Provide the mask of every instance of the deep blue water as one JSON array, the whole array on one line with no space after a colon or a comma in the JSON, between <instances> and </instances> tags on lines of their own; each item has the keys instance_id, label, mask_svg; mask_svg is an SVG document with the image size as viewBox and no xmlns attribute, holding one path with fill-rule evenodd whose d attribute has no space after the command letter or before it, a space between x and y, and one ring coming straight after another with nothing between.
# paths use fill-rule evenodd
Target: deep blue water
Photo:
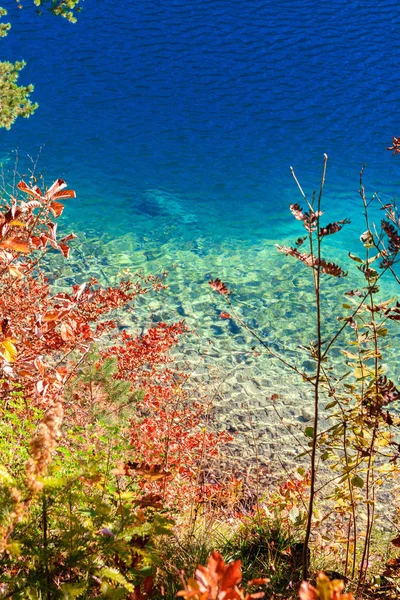
<instances>
[{"instance_id":1,"label":"deep blue water","mask_svg":"<svg viewBox=\"0 0 400 600\"><path fill-rule=\"evenodd\" d=\"M78 223L107 231L111 236L145 227L158 229L160 214L175 224L176 241L201 235L220 242L235 240L242 248L280 237L293 228L286 205L299 199L288 168L292 164L308 193L318 184L323 151L329 155L326 197L335 219L358 209L358 176L361 165L367 163L365 178L368 194L378 189L390 196L399 187L400 157L392 158L385 148L400 131L400 6L397 0L376 1L342 0L178 0L102 1L86 0L76 26L49 15L37 16L27 0L20 11L12 0L4 0L13 26L8 38L0 41L3 59L27 59L21 82L35 84L34 98L41 106L32 118L18 121L9 132L0 132L0 157L17 147L22 165L26 154L34 156L43 145L39 166L48 182L59 175L77 190L79 200L70 203L68 216ZM175 196L176 203L158 202L160 190Z\"/></svg>"}]
</instances>

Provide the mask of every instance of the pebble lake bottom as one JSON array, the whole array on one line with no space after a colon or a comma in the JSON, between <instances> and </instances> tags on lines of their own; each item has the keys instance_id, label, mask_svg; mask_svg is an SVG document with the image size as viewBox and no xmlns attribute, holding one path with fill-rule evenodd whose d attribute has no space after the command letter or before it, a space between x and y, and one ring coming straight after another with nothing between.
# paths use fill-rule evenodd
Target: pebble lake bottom
<instances>
[{"instance_id":1,"label":"pebble lake bottom","mask_svg":"<svg viewBox=\"0 0 400 600\"><path fill-rule=\"evenodd\" d=\"M252 350L256 342L230 319L220 319L220 312L228 310L221 297L210 291L207 281L218 276L234 292L233 299L241 315L273 348L296 360L306 369L313 367L301 347L316 337L310 272L298 262L277 252L274 244L292 244L304 231L288 210L289 204L302 201L288 168L292 165L308 197L319 184L324 151L329 157L324 199L324 224L350 216L352 223L326 241L326 255L350 272L346 280L326 280L326 329L335 330L346 290L362 285L357 267L346 254L363 252L359 237L365 229L358 189L360 167L366 162L364 181L368 197L378 190L384 203L399 194L400 159L385 151L393 135L399 135L399 108L400 6L391 0L378 8L373 2L313 0L250 1L218 0L124 3L124 8L110 0L94 4L87 0L75 26L45 13L40 18L28 7L7 6L13 30L1 41L4 60L27 60L20 83L35 83L33 99L41 105L35 115L1 134L0 151L4 170L12 173L18 155L18 171L27 177L40 150L36 171L44 174L47 184L62 176L77 193L77 200L69 201L59 225L60 232L74 230L79 238L68 264L51 257L55 285L63 288L92 276L111 284L123 269L158 273L168 269L168 291L140 302L132 321L137 330L161 320L185 319L194 332L179 358L190 362L196 379L215 378L216 416L222 423L248 437L250 427L244 406L249 402L262 454L268 460L285 448L283 458L289 465L297 449L276 414L304 430L310 420L311 395L295 376L269 357ZM388 373L397 366L394 340L387 354ZM383 286L385 298L398 294L389 277ZM241 443L241 453L252 455L251 443ZM344 365L339 346L333 359ZM378 224L381 214L377 209L372 215Z\"/></svg>"},{"instance_id":2,"label":"pebble lake bottom","mask_svg":"<svg viewBox=\"0 0 400 600\"><path fill-rule=\"evenodd\" d=\"M120 314L119 327L140 333L159 322L185 321L191 330L174 353L176 367L191 375L191 384L207 402L212 400L213 423L235 435L229 454L233 454L235 464L251 465L254 458L253 433L256 437L260 461L268 469L278 461L279 467L293 468L293 459L304 450L294 443L293 433L303 440L304 429L312 424L313 408L313 391L302 379L262 349L258 342L234 319L222 318L221 314L231 310L222 296L212 291L208 283L211 278L219 277L233 293L231 299L238 314L274 351L310 376L315 371L315 364L304 347L316 340L315 298L313 290L311 270L292 258L278 253L274 240L245 247L237 240L228 241L210 240L206 232L184 239L179 234L182 224L174 226L167 219L164 233L161 221L155 229L144 221L139 234L127 233L116 239L105 233L99 235L90 230L81 233L68 263L56 255L51 255L49 272L57 289L66 289L73 284L82 282L93 276L105 284L113 284L126 271L156 274L168 271L166 279L167 289L140 298L132 314ZM330 245L325 255L350 271L346 278L322 277L323 338L327 339L341 327L338 317L349 314L341 305L350 301L343 293L352 289L361 289L365 283L356 263L349 259L347 249ZM398 377L398 333L395 329L386 339L385 363L394 382ZM348 369L342 350L347 348L353 332L350 328L331 349L331 359L336 373L344 374ZM383 298L395 297L398 287L390 276L385 276L382 285ZM296 229L302 225L295 222Z\"/></svg>"}]
</instances>

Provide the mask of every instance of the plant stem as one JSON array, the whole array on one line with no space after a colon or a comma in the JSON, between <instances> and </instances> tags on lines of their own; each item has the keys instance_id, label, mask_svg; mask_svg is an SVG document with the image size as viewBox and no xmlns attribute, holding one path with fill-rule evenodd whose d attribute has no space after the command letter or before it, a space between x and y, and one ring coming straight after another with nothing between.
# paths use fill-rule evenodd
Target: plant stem
<instances>
[{"instance_id":1,"label":"plant stem","mask_svg":"<svg viewBox=\"0 0 400 600\"><path fill-rule=\"evenodd\" d=\"M46 593L47 600L51 600L50 585L50 578L48 558L48 526L47 503L47 499L45 491L42 497L42 519L43 541L43 546L45 566Z\"/></svg>"},{"instance_id":2,"label":"plant stem","mask_svg":"<svg viewBox=\"0 0 400 600\"><path fill-rule=\"evenodd\" d=\"M328 157L324 153L324 161L321 182L317 202L316 236L317 246L317 262L313 270L314 285L316 305L317 350L317 357L316 376L314 384L314 407L313 430L311 461L310 490L310 495L305 537L303 551L303 579L306 580L308 576L309 548L309 542L311 533L313 512L315 500L315 493L317 470L316 460L317 442L319 419L319 403L320 381L322 361L322 352L321 346L322 342L321 329L321 311L320 278L321 272L320 268L321 250L320 223L320 214L321 202L326 172L327 161ZM310 254L313 258L312 235L310 231Z\"/></svg>"}]
</instances>

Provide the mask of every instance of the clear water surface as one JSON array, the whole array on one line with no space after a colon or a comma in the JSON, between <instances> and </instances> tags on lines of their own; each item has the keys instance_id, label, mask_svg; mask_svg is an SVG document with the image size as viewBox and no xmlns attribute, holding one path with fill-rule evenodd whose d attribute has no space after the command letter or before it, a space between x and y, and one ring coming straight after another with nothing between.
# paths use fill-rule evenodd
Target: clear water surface
<instances>
[{"instance_id":1,"label":"clear water surface","mask_svg":"<svg viewBox=\"0 0 400 600\"><path fill-rule=\"evenodd\" d=\"M205 336L221 342L215 355L227 357L233 363L249 341L231 321L217 320L223 301L210 294L207 278L219 276L234 288L249 322L280 348L294 349L306 339L314 317L305 308L310 300L309 273L275 251L274 242L296 239L303 232L288 212L288 204L301 200L288 168L292 165L308 194L318 185L324 151L329 157L325 202L327 221L351 215L353 224L331 241L330 256L345 263L347 250L361 251L356 239L364 229L357 190L360 167L366 162L365 183L369 195L378 190L386 200L399 190L400 159L384 150L400 131L400 6L397 1L323 0L148 0L119 2L86 0L76 26L48 15L37 16L29 3L20 11L12 0L4 0L13 26L9 36L1 41L2 59L27 59L21 82L36 84L34 97L41 107L31 119L18 121L10 131L0 132L0 156L12 166L17 148L22 172L28 172L26 153L34 157L42 147L39 168L49 182L61 176L77 191L77 200L69 202L62 229L74 228L80 235L84 252L77 246L71 264L59 275L66 285L94 273L110 281L121 267L143 268L150 272L177 265L170 278L170 293L162 300L151 300L152 319L184 317ZM334 289L343 292L347 284L339 284Z\"/></svg>"}]
</instances>

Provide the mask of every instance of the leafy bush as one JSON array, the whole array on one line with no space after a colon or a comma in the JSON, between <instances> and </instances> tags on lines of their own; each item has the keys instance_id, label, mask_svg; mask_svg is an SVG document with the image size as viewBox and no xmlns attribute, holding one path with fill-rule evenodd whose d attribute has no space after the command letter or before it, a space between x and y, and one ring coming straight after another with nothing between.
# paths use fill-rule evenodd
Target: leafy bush
<instances>
[{"instance_id":1,"label":"leafy bush","mask_svg":"<svg viewBox=\"0 0 400 600\"><path fill-rule=\"evenodd\" d=\"M311 375L266 343L257 331L249 327L235 308L230 288L219 279L210 280L210 287L224 298L229 308L226 318L234 319L257 339L265 351L296 373L309 384L314 405L313 423L304 430L310 447L305 453L310 459L310 486L303 549L303 576L307 578L309 567L309 545L312 533L322 533L331 551L335 551L338 561L342 561L345 576L357 577L359 590L365 582L370 561L372 533L378 516L377 505L379 494L389 476L398 476L399 443L397 429L400 424L396 408L400 393L387 369L396 374L396 365L388 363L387 355L391 337L387 330L399 322L399 303L393 298L383 298L380 288L385 276L391 276L399 283L396 267L400 254L400 220L395 202L381 204L377 195L367 199L362 179L363 169L360 176L360 195L364 212L366 229L360 237L364 256L349 255L364 279L363 287L351 287L341 308L345 310L345 315L338 315L339 325L335 326L330 313L324 311L324 285L327 280L348 277L345 269L323 256L323 244L328 237L339 232L349 222L348 218L322 225L322 201L326 172L327 159L325 155L320 187L309 201L292 169L294 178L307 208L290 204L291 213L303 226L305 233L293 246L282 245L277 247L280 252L299 261L311 271L315 302L309 309L315 312L315 338L302 345L315 367ZM375 204L383 210L380 228L374 226L370 218L371 207ZM342 352L343 363L340 367L332 357L332 351L338 349ZM331 469L331 476L322 475L321 463ZM395 137L392 149L398 153L399 143ZM322 429L322 416L328 423Z\"/></svg>"},{"instance_id":2,"label":"leafy bush","mask_svg":"<svg viewBox=\"0 0 400 600\"><path fill-rule=\"evenodd\" d=\"M159 324L140 336L118 330L116 318L121 310L131 306L137 296L165 287L162 277L123 279L117 286L103 289L94 279L67 292L53 293L39 265L50 248L68 258L73 233L58 239L55 220L63 213L63 201L76 195L59 179L47 191L21 181L10 198L3 198L0 216L0 295L1 323L0 354L2 413L0 455L0 549L1 555L0 596L20 598L133 597L150 594L158 561L156 539L171 534L171 510L188 507L201 498L206 465L205 454L212 443L214 453L226 437L208 432L206 414L200 402L192 399L186 390L187 376L173 369L169 351L186 331L184 324ZM18 191L28 196L27 200L19 199Z\"/></svg>"}]
</instances>

